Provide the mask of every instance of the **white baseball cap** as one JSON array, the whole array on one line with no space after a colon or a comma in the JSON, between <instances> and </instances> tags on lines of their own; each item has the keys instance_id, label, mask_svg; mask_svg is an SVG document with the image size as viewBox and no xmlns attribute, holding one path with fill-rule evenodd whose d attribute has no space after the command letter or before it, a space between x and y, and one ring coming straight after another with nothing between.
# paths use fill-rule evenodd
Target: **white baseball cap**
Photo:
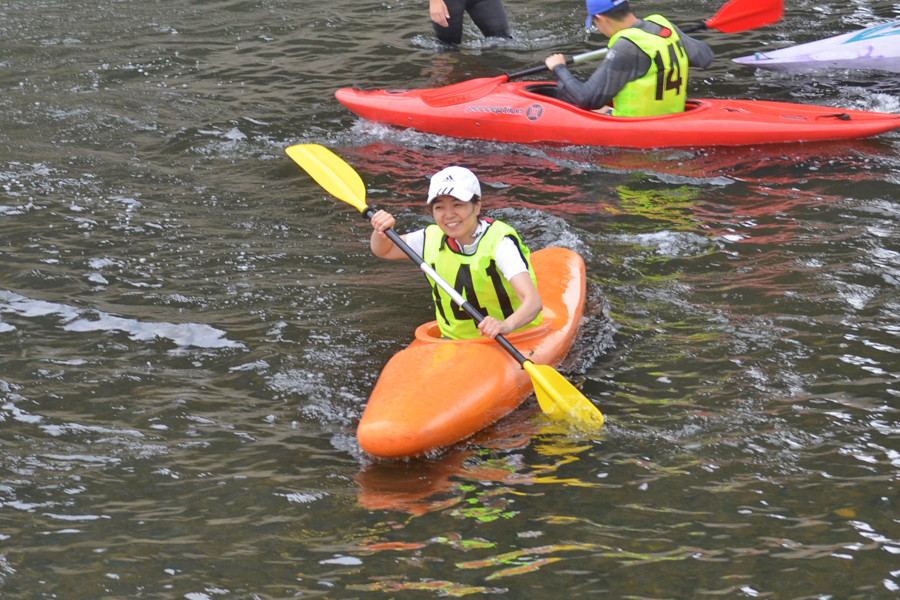
<instances>
[{"instance_id":1,"label":"white baseball cap","mask_svg":"<svg viewBox=\"0 0 900 600\"><path fill-rule=\"evenodd\" d=\"M473 172L466 168L458 166L449 166L431 177L427 203L428 205L437 197L443 195L449 195L462 201L467 202L473 200L473 196L481 197L481 187L478 179Z\"/></svg>"}]
</instances>

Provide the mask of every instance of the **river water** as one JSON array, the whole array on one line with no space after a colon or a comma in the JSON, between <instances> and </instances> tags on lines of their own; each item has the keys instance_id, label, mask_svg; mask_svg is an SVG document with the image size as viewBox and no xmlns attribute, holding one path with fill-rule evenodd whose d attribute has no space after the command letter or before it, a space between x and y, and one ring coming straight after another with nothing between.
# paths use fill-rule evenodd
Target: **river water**
<instances>
[{"instance_id":1,"label":"river water","mask_svg":"<svg viewBox=\"0 0 900 600\"><path fill-rule=\"evenodd\" d=\"M581 2L506 0L516 40L487 44L468 21L459 52L435 51L424 0L331 2L1 0L0 15L0 598L427 598L496 595L512 598L897 598L900 589L900 133L856 142L726 149L627 151L603 148L544 148L454 140L360 122L332 98L340 86L423 87L527 68L553 51L577 54L604 44L601 35L585 36ZM588 313L576 347L561 369L606 414L609 424L596 436L581 434L542 420L534 401L467 443L427 460L377 464L360 453L353 432L381 367L431 315L426 284L411 263L378 261L367 250L368 227L352 209L328 196L283 153L287 145L323 143L347 160L364 178L370 203L394 209L404 230L427 222L421 208L429 174L453 162L474 166L484 180L488 213L514 224L533 249L560 244L583 254L590 280ZM763 49L806 42L898 18L897 4L859 0L849 3L798 1L777 25L741 34L699 33L718 53L712 69L692 72L692 97L743 97L900 113L900 77L869 71L779 75L741 67L729 59ZM674 4L648 0L636 13L662 12L681 25L709 18L721 7L713 0Z\"/></svg>"}]
</instances>

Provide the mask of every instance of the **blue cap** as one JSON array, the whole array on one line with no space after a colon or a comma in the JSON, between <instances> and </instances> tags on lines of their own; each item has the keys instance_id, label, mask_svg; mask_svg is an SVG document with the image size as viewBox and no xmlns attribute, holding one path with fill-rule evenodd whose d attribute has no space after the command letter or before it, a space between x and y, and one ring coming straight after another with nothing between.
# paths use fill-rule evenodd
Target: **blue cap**
<instances>
[{"instance_id":1,"label":"blue cap","mask_svg":"<svg viewBox=\"0 0 900 600\"><path fill-rule=\"evenodd\" d=\"M624 3L627 0L586 0L586 4L588 15L585 25L586 28L590 28L592 23L593 16L597 14L603 14Z\"/></svg>"}]
</instances>

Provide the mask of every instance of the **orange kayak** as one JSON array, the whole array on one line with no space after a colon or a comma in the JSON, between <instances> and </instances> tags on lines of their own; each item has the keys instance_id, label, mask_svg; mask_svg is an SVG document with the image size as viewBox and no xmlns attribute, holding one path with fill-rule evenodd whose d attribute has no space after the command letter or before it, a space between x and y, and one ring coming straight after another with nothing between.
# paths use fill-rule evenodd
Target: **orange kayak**
<instances>
[{"instance_id":1,"label":"orange kayak","mask_svg":"<svg viewBox=\"0 0 900 600\"><path fill-rule=\"evenodd\" d=\"M414 342L390 359L381 373L357 429L358 442L363 450L376 457L389 459L411 457L449 446L474 434L518 407L534 391L530 377L511 356L495 342L486 339L458 340L440 339L437 323L433 321L417 327ZM544 308L543 324L505 337L532 363L556 366L561 362L573 344L583 314L585 297L585 268L581 257L575 252L561 248L547 248L530 254Z\"/></svg>"}]
</instances>

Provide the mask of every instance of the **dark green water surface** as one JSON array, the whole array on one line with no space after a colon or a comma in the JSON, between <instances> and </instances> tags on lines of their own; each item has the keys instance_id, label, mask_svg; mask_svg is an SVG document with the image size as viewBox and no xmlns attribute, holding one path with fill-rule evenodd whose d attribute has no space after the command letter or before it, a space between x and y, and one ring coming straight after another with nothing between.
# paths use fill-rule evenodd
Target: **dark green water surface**
<instances>
[{"instance_id":1,"label":"dark green water surface","mask_svg":"<svg viewBox=\"0 0 900 600\"><path fill-rule=\"evenodd\" d=\"M496 595L513 599L888 599L900 591L900 133L862 141L730 149L626 151L604 148L543 148L448 139L361 122L333 99L341 86L426 87L527 68L552 52L579 53L603 45L600 34L584 35L582 2L506 0L517 40L487 44L469 23L459 52L437 52L431 40L427 1L0 1L0 597L77 599L432 598ZM449 164L470 165L482 176L488 213L514 224L533 249L562 244L583 254L590 281L589 314L575 349L561 369L609 418L602 433L587 436L546 422L533 401L478 437L428 460L378 464L359 452L354 430L381 368L431 315L429 291L412 263L379 261L367 251L368 226L351 208L329 197L283 153L287 145L322 143L346 159L366 181L369 203L393 209L404 231L428 222L422 207L429 174ZM776 25L740 34L699 33L718 53L712 69L692 72L690 95L774 100L900 113L900 78L884 73L847 71L791 75L757 72L729 60L759 50L806 42L898 18L898 6L887 2L817 3L799 0ZM641 16L660 11L681 25L708 19L721 5L711 0L674 4L652 0L632 5Z\"/></svg>"}]
</instances>

